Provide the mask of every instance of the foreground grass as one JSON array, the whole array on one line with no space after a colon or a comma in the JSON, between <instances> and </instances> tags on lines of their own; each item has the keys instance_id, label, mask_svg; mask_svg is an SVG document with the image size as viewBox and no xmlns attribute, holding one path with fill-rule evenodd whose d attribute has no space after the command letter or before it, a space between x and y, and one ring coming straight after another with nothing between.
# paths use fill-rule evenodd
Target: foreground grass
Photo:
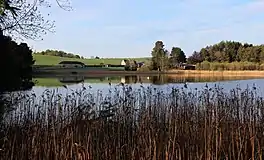
<instances>
[{"instance_id":1,"label":"foreground grass","mask_svg":"<svg viewBox=\"0 0 264 160\"><path fill-rule=\"evenodd\" d=\"M157 160L161 159L168 160L205 159L235 159L240 160L257 159L261 160L263 155L264 143L263 130L264 114L264 101L262 97L258 97L256 88L242 90L238 88L226 92L216 86L212 88L205 87L203 91L189 90L185 88L173 88L167 92L150 87L133 90L130 86L121 86L104 95L99 91L95 94L85 87L78 91L68 94L64 97L54 91L47 90L41 97L37 97L33 94L29 95L22 94L12 95L9 100L16 106L17 110L6 115L1 128L1 154L0 159L50 159L71 159L79 154L91 159L102 159L109 160L120 159L129 160L152 159Z\"/></svg>"},{"instance_id":2,"label":"foreground grass","mask_svg":"<svg viewBox=\"0 0 264 160\"><path fill-rule=\"evenodd\" d=\"M79 61L85 63L87 65L99 65L100 63L109 64L120 65L121 61L125 58L114 58L96 59L80 59L70 58L54 56L42 55L33 55L33 58L36 60L35 65L57 65L59 62L64 61ZM149 58L133 58L137 61L139 62L146 61L144 62L149 61Z\"/></svg>"}]
</instances>

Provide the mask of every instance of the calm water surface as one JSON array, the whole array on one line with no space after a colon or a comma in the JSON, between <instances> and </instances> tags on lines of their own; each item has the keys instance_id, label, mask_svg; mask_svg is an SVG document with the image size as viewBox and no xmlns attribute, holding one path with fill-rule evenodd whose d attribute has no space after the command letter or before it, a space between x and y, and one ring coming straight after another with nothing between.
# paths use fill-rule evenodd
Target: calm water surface
<instances>
[{"instance_id":1,"label":"calm water surface","mask_svg":"<svg viewBox=\"0 0 264 160\"><path fill-rule=\"evenodd\" d=\"M74 95L80 95L75 91L81 91L85 86L85 95L88 95L88 98L83 99L81 103L96 103L95 107L100 107L103 102L109 100L103 100L109 96L111 97L115 97L117 92L122 98L123 86L127 86L133 88L131 93L137 97L138 93L144 91L144 88L148 90L149 86L152 91L154 87L159 91L163 92L165 96L170 95L172 88L182 88L186 91L192 91L197 92L197 90L204 90L207 85L209 89L216 86L222 88L227 92L231 90L236 88L247 89L247 88L251 89L256 87L256 93L263 98L264 94L264 78L248 77L200 77L164 76L148 76L140 77L130 76L124 77L118 76L116 77L91 77L87 78L81 77L49 77L35 78L36 84L31 90L25 91L20 91L8 97L22 97L17 95L17 93L23 97L24 94L31 95L35 94L37 99L33 103L27 102L30 98L28 98L24 101L19 102L14 105L16 109L11 113L27 113L23 110L35 110L31 112L34 112L38 110L34 107L29 107L37 104L43 107L44 100L47 95L47 91L53 91L48 93L54 94L58 99L57 96L62 97L61 102L63 103L67 103L66 101L67 97L73 93L73 98L77 101L82 98L78 96L76 98ZM137 99L137 103L146 100L141 98ZM44 106L50 106L49 100ZM111 102L115 103L115 98L113 98ZM11 118L15 115L19 114L10 114ZM22 92L23 94L19 94ZM53 100L54 102L57 100ZM89 102L86 100L90 100Z\"/></svg>"},{"instance_id":2,"label":"calm water surface","mask_svg":"<svg viewBox=\"0 0 264 160\"><path fill-rule=\"evenodd\" d=\"M72 77L53 77L35 78L36 84L28 93L35 93L36 95L40 95L46 90L55 90L59 93L64 94L68 94L77 90L79 90L83 87L89 88L90 91L96 93L100 91L103 93L108 93L110 89L111 91L117 88L121 88L121 84L130 86L134 89L138 89L144 87L154 87L165 92L170 90L173 87L179 88L186 87L190 90L198 89L199 90L203 89L206 85L209 87L214 87L215 85L223 88L227 91L238 87L242 89L246 89L247 87L251 88L255 86L261 96L264 94L264 78L248 77L215 77L183 76L168 76L164 75L162 76L146 76L142 77L136 76L128 76L124 77L120 76L112 77L89 77L87 78L78 76Z\"/></svg>"}]
</instances>

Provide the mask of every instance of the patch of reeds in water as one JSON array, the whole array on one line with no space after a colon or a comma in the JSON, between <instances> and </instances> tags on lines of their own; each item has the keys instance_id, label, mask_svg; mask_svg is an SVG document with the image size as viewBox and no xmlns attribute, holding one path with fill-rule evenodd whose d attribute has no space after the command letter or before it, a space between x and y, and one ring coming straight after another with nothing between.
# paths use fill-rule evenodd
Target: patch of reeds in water
<instances>
[{"instance_id":1,"label":"patch of reeds in water","mask_svg":"<svg viewBox=\"0 0 264 160\"><path fill-rule=\"evenodd\" d=\"M264 146L264 102L262 98L257 96L255 88L243 90L237 88L226 92L217 86L213 88L205 87L202 91L173 88L168 92L164 92L155 88L143 88L134 90L129 86L124 86L112 91L105 97L99 92L93 94L84 88L64 97L54 91L46 91L41 98L37 99L34 95L19 95L23 98L16 105L16 111L9 112L1 126L0 159L22 160L35 159L47 160L72 159L82 159L105 160L164 160L185 160L232 159L237 160L262 159Z\"/></svg>"}]
</instances>

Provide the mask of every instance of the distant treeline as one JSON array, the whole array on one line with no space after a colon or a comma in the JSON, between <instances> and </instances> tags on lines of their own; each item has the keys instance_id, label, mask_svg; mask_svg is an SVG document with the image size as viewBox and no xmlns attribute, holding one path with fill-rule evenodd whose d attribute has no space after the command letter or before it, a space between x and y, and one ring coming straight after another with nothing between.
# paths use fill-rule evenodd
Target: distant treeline
<instances>
[{"instance_id":1,"label":"distant treeline","mask_svg":"<svg viewBox=\"0 0 264 160\"><path fill-rule=\"evenodd\" d=\"M157 41L152 51L152 63L151 69L154 70L161 69L159 70L173 69L177 69L177 64L187 62L187 63L196 65L195 69L202 70L264 70L264 45L256 45L245 43L238 42L234 41L222 41L216 44L204 47L199 51L194 51L192 55L186 58L184 51L179 47L173 47L171 51L169 51L163 46L165 46L162 41Z\"/></svg>"},{"instance_id":2,"label":"distant treeline","mask_svg":"<svg viewBox=\"0 0 264 160\"><path fill-rule=\"evenodd\" d=\"M195 51L189 58L188 56L187 62L192 64L196 64L196 69L203 70L264 70L264 45L256 45L245 43L243 44L239 42L231 41L221 41L220 43L209 46L207 46L203 48L198 52Z\"/></svg>"},{"instance_id":3,"label":"distant treeline","mask_svg":"<svg viewBox=\"0 0 264 160\"><path fill-rule=\"evenodd\" d=\"M231 62L247 62L260 63L264 63L264 45L257 45L249 44L247 43L243 44L239 42L231 41L221 41L220 43L209 46L207 46L203 48L198 52L195 51L187 60L190 63L195 64L200 63L205 61L210 62L233 63Z\"/></svg>"},{"instance_id":4,"label":"distant treeline","mask_svg":"<svg viewBox=\"0 0 264 160\"><path fill-rule=\"evenodd\" d=\"M47 49L49 50L39 52L35 52L34 54L43 55L56 56L60 57L75 58L80 59L84 59L84 57L82 56L76 55L78 54L67 53L63 51L55 50L51 50Z\"/></svg>"},{"instance_id":5,"label":"distant treeline","mask_svg":"<svg viewBox=\"0 0 264 160\"><path fill-rule=\"evenodd\" d=\"M203 70L264 70L264 45L255 45L247 43L243 43L234 41L222 41L216 44L207 46L203 48L199 51L194 51L191 56L187 57L183 50L179 47L172 47L171 51L168 51L162 41L157 41L151 53L152 55L150 62L150 64L145 66L149 70L158 70L177 69L178 64L187 62L187 63L196 65L196 69ZM44 51L35 53L36 54L57 56L64 57L81 59L82 57L78 55L62 51L52 50L48 50Z\"/></svg>"}]
</instances>

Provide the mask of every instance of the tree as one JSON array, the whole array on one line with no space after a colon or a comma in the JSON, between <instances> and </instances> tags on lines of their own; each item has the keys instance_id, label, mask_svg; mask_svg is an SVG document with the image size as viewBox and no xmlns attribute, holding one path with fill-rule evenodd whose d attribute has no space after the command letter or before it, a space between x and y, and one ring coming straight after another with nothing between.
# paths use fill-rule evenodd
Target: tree
<instances>
[{"instance_id":1,"label":"tree","mask_svg":"<svg viewBox=\"0 0 264 160\"><path fill-rule=\"evenodd\" d=\"M126 59L124 60L125 64L125 68L124 66L125 70L125 71L129 71L130 69L130 61Z\"/></svg>"},{"instance_id":2,"label":"tree","mask_svg":"<svg viewBox=\"0 0 264 160\"><path fill-rule=\"evenodd\" d=\"M42 36L49 32L54 32L55 24L54 26L54 21L50 20L45 20L43 14L39 11L43 7L49 8L52 6L45 0L0 0L0 29L3 33L12 37L13 38L40 40ZM66 10L70 8L67 4L70 2L66 0L63 2L60 0L56 0L57 4L62 8Z\"/></svg>"},{"instance_id":3,"label":"tree","mask_svg":"<svg viewBox=\"0 0 264 160\"><path fill-rule=\"evenodd\" d=\"M264 61L264 46L262 45L257 45L249 44L247 43L243 44L239 42L231 41L222 41L217 44L211 45L212 46L207 46L201 49L200 52L195 52L188 58L188 62L196 64L197 63L199 63L203 61L214 62L222 62L220 63L227 62L229 63L234 62L244 62L263 63Z\"/></svg>"},{"instance_id":4,"label":"tree","mask_svg":"<svg viewBox=\"0 0 264 160\"><path fill-rule=\"evenodd\" d=\"M170 64L173 66L178 63L185 63L186 61L186 56L184 52L183 52L181 48L177 47L172 47L170 60Z\"/></svg>"},{"instance_id":5,"label":"tree","mask_svg":"<svg viewBox=\"0 0 264 160\"><path fill-rule=\"evenodd\" d=\"M18 44L11 39L11 38L6 36L0 35L0 39L1 57L2 61L0 64L0 69L1 73L5 73L5 75L1 77L0 82L0 93L7 91L17 90L29 88L33 86L32 77L32 66L34 62L32 54L32 50L30 50L26 43L22 43L18 45Z\"/></svg>"},{"instance_id":6,"label":"tree","mask_svg":"<svg viewBox=\"0 0 264 160\"><path fill-rule=\"evenodd\" d=\"M67 53L63 51L56 50L52 50L48 49L46 51L36 52L33 54L38 55L45 55L54 56L63 57L72 58L81 59L81 56L76 54L71 53Z\"/></svg>"},{"instance_id":7,"label":"tree","mask_svg":"<svg viewBox=\"0 0 264 160\"><path fill-rule=\"evenodd\" d=\"M151 53L152 55L152 70L162 70L166 69L166 68L168 65L168 52L169 51L165 50L164 45L162 41L156 41L155 45Z\"/></svg>"},{"instance_id":8,"label":"tree","mask_svg":"<svg viewBox=\"0 0 264 160\"><path fill-rule=\"evenodd\" d=\"M137 63L135 60L132 60L130 65L131 67L131 71L137 71L137 66L138 68Z\"/></svg>"},{"instance_id":9,"label":"tree","mask_svg":"<svg viewBox=\"0 0 264 160\"><path fill-rule=\"evenodd\" d=\"M51 7L45 0L0 0L0 40L1 58L0 69L1 73L5 73L0 80L0 112L4 110L5 106L3 100L4 95L1 93L8 91L30 89L34 84L32 81L32 66L34 62L32 55L32 51L26 43L17 44L17 43L11 39L17 38L24 39L24 38L36 40L41 39L42 35L49 31L52 32L54 31L54 21L44 20L43 16L40 12L40 7ZM67 0L62 3L61 4L61 0L56 0L57 4L63 9L67 10Z\"/></svg>"},{"instance_id":10,"label":"tree","mask_svg":"<svg viewBox=\"0 0 264 160\"><path fill-rule=\"evenodd\" d=\"M201 63L203 60L203 59L200 53L196 51L193 52L193 53L187 60L188 63L193 64Z\"/></svg>"}]
</instances>

